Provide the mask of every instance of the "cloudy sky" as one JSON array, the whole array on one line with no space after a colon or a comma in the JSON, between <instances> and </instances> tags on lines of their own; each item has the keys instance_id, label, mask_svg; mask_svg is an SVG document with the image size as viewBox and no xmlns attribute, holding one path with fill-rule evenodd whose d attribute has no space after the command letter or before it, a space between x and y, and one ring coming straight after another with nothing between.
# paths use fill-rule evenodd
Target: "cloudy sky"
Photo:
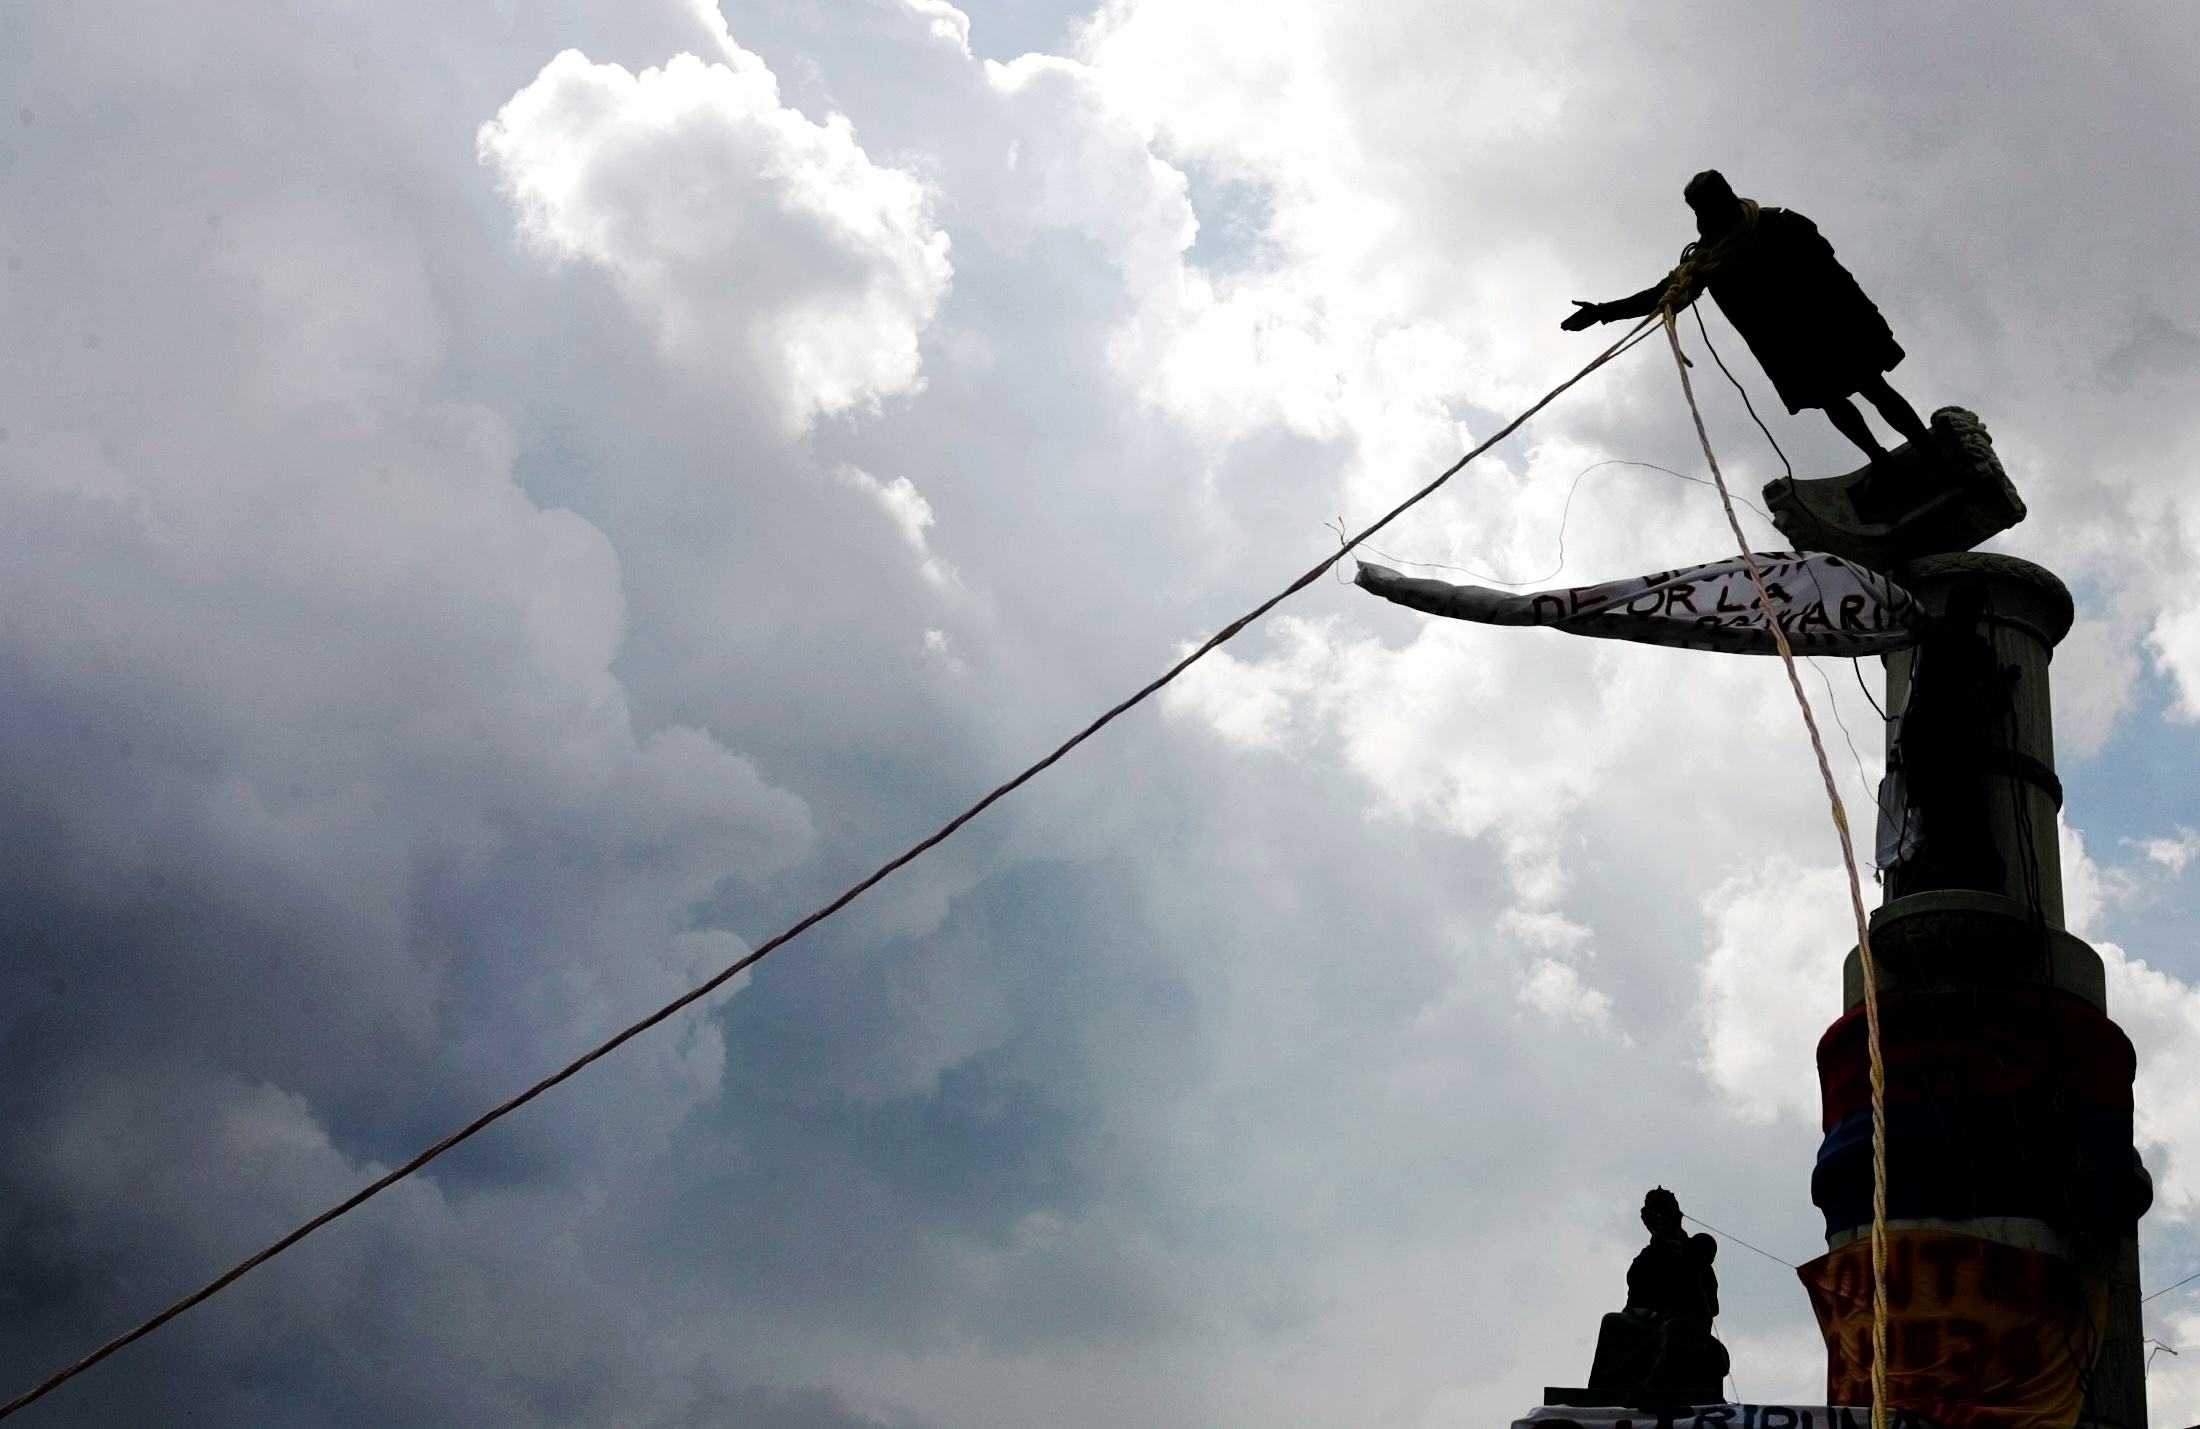
<instances>
[{"instance_id":1,"label":"cloudy sky","mask_svg":"<svg viewBox=\"0 0 2200 1429\"><path fill-rule=\"evenodd\" d=\"M1594 352L1557 319L1655 279L1691 230L1678 190L1701 167L1818 220L1908 347L1901 391L1982 414L2034 514L1995 545L2059 570L2082 612L2054 667L2073 922L2110 960L2113 1009L2140 1045L2149 1289L2200 1269L2200 727L2200 16L2189 6L1134 0L341 0L0 0L0 1363L11 1395L755 944L936 824L1299 571ZM1838 1010L1847 913L1821 791L1776 665L1428 621L1324 582L941 850L733 987L23 1415L25 1425L612 1425L648 1429L1307 1429L1497 1424L1585 1374L1598 1313L1618 1306L1642 1190L1661 1181L1728 1239L1719 1260L1738 1391L1757 1400L1822 1394L1822 1353L1790 1263L1816 1254L1814 1038ZM1516 582L1609 578L1725 554L1719 510L1703 476L1670 361L1644 346L1377 541L1390 555ZM2200 1419L2200 1284L2150 1302L2155 1424ZM1877 775L1878 720L1847 665L1806 672L1852 802ZM1711 332L1806 475L1855 464L1822 418L1788 416L1715 314ZM1702 385L1715 443L1745 490L1780 466L1717 378Z\"/></svg>"}]
</instances>

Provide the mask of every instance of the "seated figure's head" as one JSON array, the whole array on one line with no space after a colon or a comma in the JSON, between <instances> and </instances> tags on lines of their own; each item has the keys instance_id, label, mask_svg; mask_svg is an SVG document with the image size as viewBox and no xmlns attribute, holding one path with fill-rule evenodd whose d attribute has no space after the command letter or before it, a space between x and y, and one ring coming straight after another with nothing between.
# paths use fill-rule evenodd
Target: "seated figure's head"
<instances>
[{"instance_id":1,"label":"seated figure's head","mask_svg":"<svg viewBox=\"0 0 2200 1429\"><path fill-rule=\"evenodd\" d=\"M1723 237L1742 222L1743 212L1740 200L1722 174L1716 170L1705 170L1695 175L1684 188L1684 199L1695 213L1700 237L1708 241Z\"/></svg>"},{"instance_id":2,"label":"seated figure's head","mask_svg":"<svg viewBox=\"0 0 2200 1429\"><path fill-rule=\"evenodd\" d=\"M1662 1186L1653 1189L1647 1193L1640 1213L1643 1223L1654 1235L1679 1232L1683 1217L1676 1196Z\"/></svg>"}]
</instances>

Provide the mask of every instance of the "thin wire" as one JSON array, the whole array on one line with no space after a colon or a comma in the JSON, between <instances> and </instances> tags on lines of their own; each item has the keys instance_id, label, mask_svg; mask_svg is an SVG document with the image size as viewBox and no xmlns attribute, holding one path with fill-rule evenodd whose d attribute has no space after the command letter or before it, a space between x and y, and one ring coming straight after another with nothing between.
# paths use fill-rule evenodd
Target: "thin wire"
<instances>
[{"instance_id":1,"label":"thin wire","mask_svg":"<svg viewBox=\"0 0 2200 1429\"><path fill-rule=\"evenodd\" d=\"M1707 1326L1716 1319L1715 1286L1705 1287L1699 1278L1697 1286L1699 1294L1699 1306L1705 1313ZM1742 1393L1738 1379L1734 1374L1730 1356L1729 1365L1725 1378L1733 1381L1735 1399L1730 1402L1742 1403ZM1713 1392L1723 1393L1725 1379ZM1693 1219L1680 1212L1682 1220ZM1675 1201L1676 1212L1678 1207Z\"/></svg>"},{"instance_id":2,"label":"thin wire","mask_svg":"<svg viewBox=\"0 0 2200 1429\"><path fill-rule=\"evenodd\" d=\"M1826 672L1822 661L1814 658L1810 661L1820 675L1828 691L1830 709L1855 763L1859 779L1860 790L1868 796L1871 792L1872 786L1856 746L1838 706L1838 702L1830 676ZM1848 662L1853 666L1856 662L1851 658Z\"/></svg>"},{"instance_id":3,"label":"thin wire","mask_svg":"<svg viewBox=\"0 0 2200 1429\"><path fill-rule=\"evenodd\" d=\"M1684 1212L1682 1218L1692 1221L1710 1231L1792 1270L1799 1269L1796 1265L1774 1254L1752 1244L1697 1217Z\"/></svg>"},{"instance_id":4,"label":"thin wire","mask_svg":"<svg viewBox=\"0 0 2200 1429\"><path fill-rule=\"evenodd\" d=\"M1861 674L1861 661L1852 661L1851 664L1861 691L1884 725L1891 717L1872 694L1868 684Z\"/></svg>"},{"instance_id":5,"label":"thin wire","mask_svg":"<svg viewBox=\"0 0 2200 1429\"><path fill-rule=\"evenodd\" d=\"M254 1268L397 1183L498 1120L564 1082L605 1055L711 993L768 954L839 911L875 885L942 842L981 813L1047 769L1107 725L1154 694L1289 597L1319 580L1344 556L1447 483L1458 472L1596 370L1604 366L1649 335L1654 319L1645 320L1475 448L1278 592L1226 626L1129 697L1110 708L1048 754L827 903L694 988L616 1034L557 1071L471 1121L348 1198L310 1220L134 1328L114 1338L0 1407L0 1419L11 1415L112 1354L222 1290Z\"/></svg>"},{"instance_id":6,"label":"thin wire","mask_svg":"<svg viewBox=\"0 0 2200 1429\"><path fill-rule=\"evenodd\" d=\"M1741 397L1748 413L1779 457L1790 482L1794 479L1793 467L1769 429L1756 412L1746 389L1726 366L1709 337L1699 303L1691 303L1690 307L1695 316L1706 347L1716 364Z\"/></svg>"},{"instance_id":7,"label":"thin wire","mask_svg":"<svg viewBox=\"0 0 2200 1429\"><path fill-rule=\"evenodd\" d=\"M1716 364L1740 397L1748 414L1781 461L1791 494L1796 484L1794 469L1777 440L1758 414L1746 388L1726 365L1709 336L1700 303L1692 300L1690 306L1696 318L1705 345ZM1815 533L1822 542L1825 533L1825 523L1810 506L1798 503L1797 509L1807 516Z\"/></svg>"},{"instance_id":8,"label":"thin wire","mask_svg":"<svg viewBox=\"0 0 2200 1429\"><path fill-rule=\"evenodd\" d=\"M1570 485L1563 505L1556 540L1556 562L1549 573L1525 580L1507 580L1480 573L1467 568L1440 563L1406 560L1372 546L1367 547L1370 553L1404 566L1451 571L1497 586L1518 587L1533 585L1555 578L1565 567L1565 534L1570 516L1571 504L1581 482L1591 472L1604 465L1627 464L1614 459L1594 463L1578 472Z\"/></svg>"},{"instance_id":9,"label":"thin wire","mask_svg":"<svg viewBox=\"0 0 2200 1429\"><path fill-rule=\"evenodd\" d=\"M1885 1085L1877 999L1875 962L1869 946L1868 919L1863 906L1861 884L1847 817L1812 709L1797 672L1794 655L1765 588L1763 578L1742 528L1711 444L1689 374L1689 363L1681 348L1671 307L1666 307L1661 316L1700 443L1717 486L1728 521L1775 642L1806 727L1827 794L1847 873L1864 985L1872 1101L1874 1194L1871 1249L1873 1273L1872 1429L1886 1429L1887 1242Z\"/></svg>"},{"instance_id":10,"label":"thin wire","mask_svg":"<svg viewBox=\"0 0 2200 1429\"><path fill-rule=\"evenodd\" d=\"M1705 346L1715 363L1743 401L1746 411L1782 463L1787 478L1792 482L1795 470L1777 440L1758 414L1746 388L1727 367L1709 336L1700 302L1690 304ZM1872 693L1862 674L1860 661L1852 659L1849 663L1861 691L1884 725L1888 717ZM1841 720L1837 702L1827 677L1829 698L1854 758L1856 750L1845 724ZM1860 780L1868 791L1870 786L1858 758ZM1772 518L1761 509L1753 507L1770 522ZM1824 678L1823 665L1819 671Z\"/></svg>"},{"instance_id":11,"label":"thin wire","mask_svg":"<svg viewBox=\"0 0 2200 1429\"><path fill-rule=\"evenodd\" d=\"M2200 1272L2196 1272L2169 1286L2142 1297L2139 1303L2144 1304L2158 1297L2200 1278Z\"/></svg>"},{"instance_id":12,"label":"thin wire","mask_svg":"<svg viewBox=\"0 0 2200 1429\"><path fill-rule=\"evenodd\" d=\"M1505 580L1463 567L1435 562L1407 560L1370 545L1366 549L1371 553L1402 566L1450 571L1468 576L1491 585L1516 588L1536 585L1555 578L1565 567L1565 537L1572 501L1580 483L1589 473L1601 467L1617 465L1643 468L1672 476L1684 481L1708 487L1714 485L1709 481L1652 463L1628 459L1606 459L1594 463L1578 472L1569 488L1562 510L1557 537L1557 561L1549 573L1526 580ZM1742 503L1769 524L1775 524L1768 512L1745 498ZM1336 529L1341 542L1344 535L1341 516L1336 523L1323 523L1325 529Z\"/></svg>"}]
</instances>

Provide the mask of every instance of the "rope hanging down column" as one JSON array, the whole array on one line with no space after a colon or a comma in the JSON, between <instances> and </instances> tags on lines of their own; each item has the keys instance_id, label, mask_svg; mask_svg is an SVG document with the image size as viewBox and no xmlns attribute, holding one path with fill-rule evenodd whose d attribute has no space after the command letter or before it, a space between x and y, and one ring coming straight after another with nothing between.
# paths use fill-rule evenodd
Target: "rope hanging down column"
<instances>
[{"instance_id":1,"label":"rope hanging down column","mask_svg":"<svg viewBox=\"0 0 2200 1429\"><path fill-rule=\"evenodd\" d=\"M0 1419L13 1414L131 1343L216 1294L248 1272L391 1187L508 1114L539 1097L615 1049L701 999L800 934L841 910L856 898L949 837L988 808L1048 768L1097 732L1153 695L1289 597L1320 579L1348 554L1447 483L1458 471L1508 437L1560 396L1646 336L1654 319L1646 318L1569 378L1557 385L1480 444L1271 597L1226 626L1145 686L1089 723L1055 749L827 903L700 984L429 1147L347 1199L329 1208L139 1325L119 1335L0 1407Z\"/></svg>"},{"instance_id":2,"label":"rope hanging down column","mask_svg":"<svg viewBox=\"0 0 2200 1429\"><path fill-rule=\"evenodd\" d=\"M1886 1429L1887 1241L1887 1189L1885 1083L1876 990L1876 973L1849 824L1818 726L1801 682L1788 639L1776 616L1707 434L1689 374L1690 365L1679 344L1672 301L1676 291L1670 288L1657 316L1665 328L1699 439L1744 563L1775 638L1781 660L1804 721L1826 791L1847 875L1864 986L1872 1120L1873 1214L1871 1244L1873 1279L1872 1429Z\"/></svg>"}]
</instances>

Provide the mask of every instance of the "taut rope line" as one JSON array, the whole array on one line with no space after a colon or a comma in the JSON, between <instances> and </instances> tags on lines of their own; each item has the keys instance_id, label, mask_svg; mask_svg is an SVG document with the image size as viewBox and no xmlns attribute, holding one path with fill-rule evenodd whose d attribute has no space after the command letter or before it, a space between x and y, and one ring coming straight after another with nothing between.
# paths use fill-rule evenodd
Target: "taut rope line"
<instances>
[{"instance_id":1,"label":"taut rope line","mask_svg":"<svg viewBox=\"0 0 2200 1429\"><path fill-rule=\"evenodd\" d=\"M343 1201L326 1210L144 1322L101 1346L0 1407L0 1419L11 1415L107 1357L217 1293L259 1265L381 1193L498 1120L545 1093L620 1046L712 992L778 948L834 914L887 877L942 842L982 812L1048 768L1097 732L1154 694L1290 596L1319 580L1350 552L1447 483L1469 463L1506 438L1560 396L1646 335L1653 319L1646 318L1572 376L1557 385L1495 433L1276 594L1225 627L1128 698L1113 706L1055 749L833 899L699 985L622 1030L557 1071L481 1115Z\"/></svg>"},{"instance_id":2,"label":"taut rope line","mask_svg":"<svg viewBox=\"0 0 2200 1429\"><path fill-rule=\"evenodd\" d=\"M1883 1064L1877 1003L1875 966L1868 939L1868 923L1848 820L1813 711L1799 677L1791 647L1775 613L1712 448L1689 375L1689 363L1681 349L1670 303L1676 289L1669 288L1658 316L1665 328L1699 439L1751 581L1771 629L1792 690L1798 703L1825 787L1846 870L1864 985L1872 1117L1873 1215L1871 1249L1873 1270L1872 1429L1886 1429L1886 1383L1885 1352L1887 1325L1886 1132Z\"/></svg>"}]
</instances>

